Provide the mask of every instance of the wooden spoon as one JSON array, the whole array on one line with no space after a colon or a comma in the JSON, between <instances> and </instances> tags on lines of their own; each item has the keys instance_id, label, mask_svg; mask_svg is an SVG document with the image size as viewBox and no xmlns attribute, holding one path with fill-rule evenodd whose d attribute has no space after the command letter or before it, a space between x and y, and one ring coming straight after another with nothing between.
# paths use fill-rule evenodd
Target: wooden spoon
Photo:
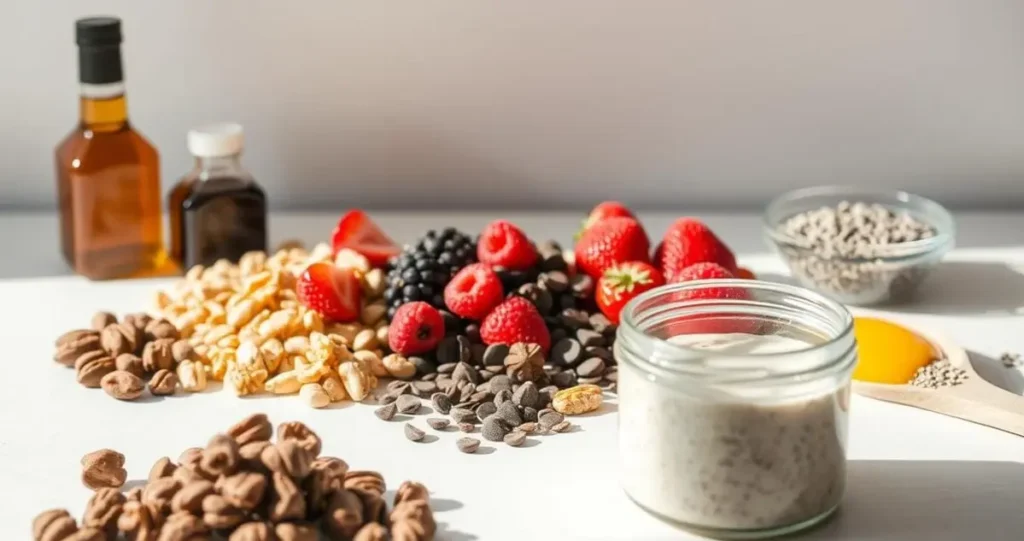
<instances>
[{"instance_id":1,"label":"wooden spoon","mask_svg":"<svg viewBox=\"0 0 1024 541\"><path fill-rule=\"evenodd\" d=\"M904 384L893 384L873 383L854 380L852 387L857 394L884 401L916 407L998 429L1024 437L1024 396L1018 395L988 382L975 370L967 352L950 339L940 334L913 329L932 344L951 365L966 372L968 378L962 384L933 389Z\"/></svg>"}]
</instances>

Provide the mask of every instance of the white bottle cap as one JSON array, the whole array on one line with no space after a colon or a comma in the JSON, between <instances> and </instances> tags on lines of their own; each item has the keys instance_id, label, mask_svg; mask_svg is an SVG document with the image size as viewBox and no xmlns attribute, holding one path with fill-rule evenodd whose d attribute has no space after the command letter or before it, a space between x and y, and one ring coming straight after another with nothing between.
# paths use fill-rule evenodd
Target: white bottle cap
<instances>
[{"instance_id":1,"label":"white bottle cap","mask_svg":"<svg viewBox=\"0 0 1024 541\"><path fill-rule=\"evenodd\" d=\"M203 126L190 130L187 135L187 148L193 156L203 158L224 157L238 154L242 151L244 144L243 126L233 123L222 123Z\"/></svg>"}]
</instances>

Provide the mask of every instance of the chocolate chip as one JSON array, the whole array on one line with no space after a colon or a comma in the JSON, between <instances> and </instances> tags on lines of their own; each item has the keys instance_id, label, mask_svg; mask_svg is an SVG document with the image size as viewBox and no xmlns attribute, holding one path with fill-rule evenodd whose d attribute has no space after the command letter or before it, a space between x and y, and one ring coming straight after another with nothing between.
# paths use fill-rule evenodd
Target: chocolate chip
<instances>
[{"instance_id":1,"label":"chocolate chip","mask_svg":"<svg viewBox=\"0 0 1024 541\"><path fill-rule=\"evenodd\" d=\"M504 389L496 394L493 401L495 405L499 405L505 402L511 401L513 394L511 390L507 389Z\"/></svg>"},{"instance_id":2,"label":"chocolate chip","mask_svg":"<svg viewBox=\"0 0 1024 541\"><path fill-rule=\"evenodd\" d=\"M452 402L450 398L443 393L436 393L431 396L431 403L435 411L442 414L448 414L452 408Z\"/></svg>"},{"instance_id":3,"label":"chocolate chip","mask_svg":"<svg viewBox=\"0 0 1024 541\"><path fill-rule=\"evenodd\" d=\"M516 426L516 430L528 434L537 431L538 427L537 422L525 422L517 427Z\"/></svg>"},{"instance_id":4,"label":"chocolate chip","mask_svg":"<svg viewBox=\"0 0 1024 541\"><path fill-rule=\"evenodd\" d=\"M605 379L612 382L617 382L618 378L618 371L616 367L609 367L605 373L604 376Z\"/></svg>"},{"instance_id":5,"label":"chocolate chip","mask_svg":"<svg viewBox=\"0 0 1024 541\"><path fill-rule=\"evenodd\" d=\"M436 353L438 361L443 364L454 363L465 363L470 361L472 356L470 349L470 344L467 338L461 335L445 337L437 347Z\"/></svg>"},{"instance_id":6,"label":"chocolate chip","mask_svg":"<svg viewBox=\"0 0 1024 541\"><path fill-rule=\"evenodd\" d=\"M484 366L484 355L488 347L485 344L475 343L471 345L471 360L473 365L478 366Z\"/></svg>"},{"instance_id":7,"label":"chocolate chip","mask_svg":"<svg viewBox=\"0 0 1024 541\"><path fill-rule=\"evenodd\" d=\"M451 409L449 414L456 423L475 423L477 419L474 411L457 407Z\"/></svg>"},{"instance_id":8,"label":"chocolate chip","mask_svg":"<svg viewBox=\"0 0 1024 541\"><path fill-rule=\"evenodd\" d=\"M519 411L512 402L506 402L497 407L497 410L493 416L499 417L512 427L522 424L523 420Z\"/></svg>"},{"instance_id":9,"label":"chocolate chip","mask_svg":"<svg viewBox=\"0 0 1024 541\"><path fill-rule=\"evenodd\" d=\"M466 433L472 432L476 426L472 423L458 423L457 425L460 431Z\"/></svg>"},{"instance_id":10,"label":"chocolate chip","mask_svg":"<svg viewBox=\"0 0 1024 541\"><path fill-rule=\"evenodd\" d=\"M457 447L461 452L469 454L475 453L478 449L480 445L480 441L478 439L469 437L462 437L464 438L459 438L456 442Z\"/></svg>"},{"instance_id":11,"label":"chocolate chip","mask_svg":"<svg viewBox=\"0 0 1024 541\"><path fill-rule=\"evenodd\" d=\"M514 431L504 436L503 441L508 445L514 447L519 447L525 442L527 434L524 432Z\"/></svg>"},{"instance_id":12,"label":"chocolate chip","mask_svg":"<svg viewBox=\"0 0 1024 541\"><path fill-rule=\"evenodd\" d=\"M584 348L584 357L599 357L609 363L614 364L614 355L610 350L603 347L595 347L593 346Z\"/></svg>"},{"instance_id":13,"label":"chocolate chip","mask_svg":"<svg viewBox=\"0 0 1024 541\"><path fill-rule=\"evenodd\" d=\"M610 330L614 331L616 327L605 315L599 312L595 312L589 316L589 322L592 329L603 334Z\"/></svg>"},{"instance_id":14,"label":"chocolate chip","mask_svg":"<svg viewBox=\"0 0 1024 541\"><path fill-rule=\"evenodd\" d=\"M452 374L452 379L457 383L465 381L475 384L479 382L479 375L475 369L465 362L458 362Z\"/></svg>"},{"instance_id":15,"label":"chocolate chip","mask_svg":"<svg viewBox=\"0 0 1024 541\"><path fill-rule=\"evenodd\" d=\"M425 435L424 431L412 425L413 424L406 423L404 426L404 432L406 437L410 440L415 442L419 442L423 439Z\"/></svg>"},{"instance_id":16,"label":"chocolate chip","mask_svg":"<svg viewBox=\"0 0 1024 541\"><path fill-rule=\"evenodd\" d=\"M473 343L478 343L481 341L480 332L480 328L479 324L475 323L470 323L465 326L464 335Z\"/></svg>"},{"instance_id":17,"label":"chocolate chip","mask_svg":"<svg viewBox=\"0 0 1024 541\"><path fill-rule=\"evenodd\" d=\"M438 388L435 382L429 381L414 381L412 385L413 390L418 392L417 396L424 397L428 397L437 392Z\"/></svg>"},{"instance_id":18,"label":"chocolate chip","mask_svg":"<svg viewBox=\"0 0 1024 541\"><path fill-rule=\"evenodd\" d=\"M381 406L386 405L393 404L397 400L397 396L389 394L386 394L378 398L378 402Z\"/></svg>"},{"instance_id":19,"label":"chocolate chip","mask_svg":"<svg viewBox=\"0 0 1024 541\"><path fill-rule=\"evenodd\" d=\"M408 381L394 380L389 383L386 388L389 394L392 394L397 397L405 394L409 394L411 390L411 385Z\"/></svg>"},{"instance_id":20,"label":"chocolate chip","mask_svg":"<svg viewBox=\"0 0 1024 541\"><path fill-rule=\"evenodd\" d=\"M429 360L418 356L408 357L408 359L416 368L416 373L421 376L433 374L437 372L437 365Z\"/></svg>"},{"instance_id":21,"label":"chocolate chip","mask_svg":"<svg viewBox=\"0 0 1024 541\"><path fill-rule=\"evenodd\" d=\"M541 271L550 272L560 272L564 274L569 271L569 266L562 254L558 253L543 257L539 266Z\"/></svg>"},{"instance_id":22,"label":"chocolate chip","mask_svg":"<svg viewBox=\"0 0 1024 541\"><path fill-rule=\"evenodd\" d=\"M539 413L538 422L541 428L550 429L554 426L564 421L564 417L562 414L552 410L546 410Z\"/></svg>"},{"instance_id":23,"label":"chocolate chip","mask_svg":"<svg viewBox=\"0 0 1024 541\"><path fill-rule=\"evenodd\" d=\"M461 320L456 316L448 311L440 310L441 315L444 323L445 332L448 336L459 332L461 325Z\"/></svg>"},{"instance_id":24,"label":"chocolate chip","mask_svg":"<svg viewBox=\"0 0 1024 541\"><path fill-rule=\"evenodd\" d=\"M483 355L483 364L486 366L503 366L504 360L508 356L509 347L504 344L493 344L487 347Z\"/></svg>"},{"instance_id":25,"label":"chocolate chip","mask_svg":"<svg viewBox=\"0 0 1024 541\"><path fill-rule=\"evenodd\" d=\"M560 295L558 299L558 304L557 308L562 310L571 309L576 309L577 305L577 301L575 297L570 293L565 293Z\"/></svg>"},{"instance_id":26,"label":"chocolate chip","mask_svg":"<svg viewBox=\"0 0 1024 541\"><path fill-rule=\"evenodd\" d=\"M493 400L493 396L490 392L486 391L479 391L479 390L470 396L468 402L480 403L492 401Z\"/></svg>"},{"instance_id":27,"label":"chocolate chip","mask_svg":"<svg viewBox=\"0 0 1024 541\"><path fill-rule=\"evenodd\" d=\"M549 385L539 389L539 393L542 395L553 395L558 392L559 388L554 385Z\"/></svg>"},{"instance_id":28,"label":"chocolate chip","mask_svg":"<svg viewBox=\"0 0 1024 541\"><path fill-rule=\"evenodd\" d=\"M605 337L601 333L589 329L581 328L576 331L576 337L577 339L583 347L597 347L604 346L606 343Z\"/></svg>"},{"instance_id":29,"label":"chocolate chip","mask_svg":"<svg viewBox=\"0 0 1024 541\"><path fill-rule=\"evenodd\" d=\"M578 378L578 384L597 384L601 382L603 378L599 376L595 377L582 377Z\"/></svg>"},{"instance_id":30,"label":"chocolate chip","mask_svg":"<svg viewBox=\"0 0 1024 541\"><path fill-rule=\"evenodd\" d=\"M428 425L432 428L436 430L443 430L450 425L450 420L445 418L428 418L426 421Z\"/></svg>"},{"instance_id":31,"label":"chocolate chip","mask_svg":"<svg viewBox=\"0 0 1024 541\"><path fill-rule=\"evenodd\" d=\"M511 428L507 422L496 416L491 416L484 421L481 430L481 435L486 439L490 441L500 442L510 432Z\"/></svg>"},{"instance_id":32,"label":"chocolate chip","mask_svg":"<svg viewBox=\"0 0 1024 541\"><path fill-rule=\"evenodd\" d=\"M512 391L512 383L509 377L504 375L498 375L491 379L489 383L491 391L496 394L504 390Z\"/></svg>"},{"instance_id":33,"label":"chocolate chip","mask_svg":"<svg viewBox=\"0 0 1024 541\"><path fill-rule=\"evenodd\" d=\"M538 285L547 290L556 293L560 293L566 290L569 285L569 279L567 275L559 270L550 271L542 273L538 278ZM560 252L556 257L561 258Z\"/></svg>"},{"instance_id":34,"label":"chocolate chip","mask_svg":"<svg viewBox=\"0 0 1024 541\"><path fill-rule=\"evenodd\" d=\"M536 408L530 407L523 407L522 410L522 417L525 422L538 422L538 412Z\"/></svg>"},{"instance_id":35,"label":"chocolate chip","mask_svg":"<svg viewBox=\"0 0 1024 541\"><path fill-rule=\"evenodd\" d=\"M477 371L482 381L488 381L496 374L493 372L485 369L481 369Z\"/></svg>"},{"instance_id":36,"label":"chocolate chip","mask_svg":"<svg viewBox=\"0 0 1024 541\"><path fill-rule=\"evenodd\" d=\"M420 376L421 381L436 381L438 378L439 374L435 372L433 373L427 374Z\"/></svg>"},{"instance_id":37,"label":"chocolate chip","mask_svg":"<svg viewBox=\"0 0 1024 541\"><path fill-rule=\"evenodd\" d=\"M421 407L421 400L417 397L410 395L403 395L398 398L396 402L397 408L399 412L407 414L415 414Z\"/></svg>"},{"instance_id":38,"label":"chocolate chip","mask_svg":"<svg viewBox=\"0 0 1024 541\"><path fill-rule=\"evenodd\" d=\"M550 339L552 343L556 343L561 340L569 336L566 330L560 327L555 327L550 332ZM557 320L555 324L557 326Z\"/></svg>"},{"instance_id":39,"label":"chocolate chip","mask_svg":"<svg viewBox=\"0 0 1024 541\"><path fill-rule=\"evenodd\" d=\"M560 433L569 431L572 427L572 424L568 421L563 421L556 424L550 428L551 431Z\"/></svg>"},{"instance_id":40,"label":"chocolate chip","mask_svg":"<svg viewBox=\"0 0 1024 541\"><path fill-rule=\"evenodd\" d=\"M576 369L576 373L582 378L590 378L599 377L604 373L605 367L604 361L600 358L596 357L591 357L580 364Z\"/></svg>"},{"instance_id":41,"label":"chocolate chip","mask_svg":"<svg viewBox=\"0 0 1024 541\"><path fill-rule=\"evenodd\" d=\"M525 407L536 407L539 396L537 386L532 382L525 382L516 390L512 397L512 401L515 405Z\"/></svg>"},{"instance_id":42,"label":"chocolate chip","mask_svg":"<svg viewBox=\"0 0 1024 541\"><path fill-rule=\"evenodd\" d=\"M446 363L440 364L437 368L438 373L443 374L451 374L456 367L456 362Z\"/></svg>"},{"instance_id":43,"label":"chocolate chip","mask_svg":"<svg viewBox=\"0 0 1024 541\"><path fill-rule=\"evenodd\" d=\"M562 389L572 387L577 384L577 378L575 372L568 370L556 374L551 377L551 380L553 384Z\"/></svg>"},{"instance_id":44,"label":"chocolate chip","mask_svg":"<svg viewBox=\"0 0 1024 541\"><path fill-rule=\"evenodd\" d=\"M550 358L550 362L556 366L566 367L575 365L580 360L583 349L580 342L572 338L564 338L557 341L551 349Z\"/></svg>"},{"instance_id":45,"label":"chocolate chip","mask_svg":"<svg viewBox=\"0 0 1024 541\"><path fill-rule=\"evenodd\" d=\"M376 416L382 420L389 421L394 417L397 411L397 405L393 403L384 406L375 410L374 413Z\"/></svg>"},{"instance_id":46,"label":"chocolate chip","mask_svg":"<svg viewBox=\"0 0 1024 541\"><path fill-rule=\"evenodd\" d=\"M590 297L593 292L594 286L594 280L588 275L581 273L574 276L570 279L570 287L574 295L579 298L585 298Z\"/></svg>"},{"instance_id":47,"label":"chocolate chip","mask_svg":"<svg viewBox=\"0 0 1024 541\"><path fill-rule=\"evenodd\" d=\"M497 412L498 408L493 402L487 402L479 405L476 409L476 417L482 422L488 417L493 414Z\"/></svg>"},{"instance_id":48,"label":"chocolate chip","mask_svg":"<svg viewBox=\"0 0 1024 541\"><path fill-rule=\"evenodd\" d=\"M521 286L517 291L518 295L525 298L534 304L534 305L541 314L549 313L553 305L553 299L550 293L536 284L530 283Z\"/></svg>"}]
</instances>

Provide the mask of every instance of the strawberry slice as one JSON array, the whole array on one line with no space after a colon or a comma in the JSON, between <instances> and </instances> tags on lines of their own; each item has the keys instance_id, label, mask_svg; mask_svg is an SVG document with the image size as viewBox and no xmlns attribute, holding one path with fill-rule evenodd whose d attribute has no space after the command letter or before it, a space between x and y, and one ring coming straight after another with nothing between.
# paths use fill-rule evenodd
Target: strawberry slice
<instances>
[{"instance_id":1,"label":"strawberry slice","mask_svg":"<svg viewBox=\"0 0 1024 541\"><path fill-rule=\"evenodd\" d=\"M360 313L361 291L359 280L353 269L336 267L329 262L318 262L309 266L297 280L296 291L300 302L308 308L319 313L326 319L337 322L350 322L358 319Z\"/></svg>"},{"instance_id":2,"label":"strawberry slice","mask_svg":"<svg viewBox=\"0 0 1024 541\"><path fill-rule=\"evenodd\" d=\"M339 220L332 235L332 247L335 255L343 248L351 249L365 256L374 267L383 267L391 257L397 256L400 252L401 248L374 223L365 212L357 209L348 211Z\"/></svg>"}]
</instances>

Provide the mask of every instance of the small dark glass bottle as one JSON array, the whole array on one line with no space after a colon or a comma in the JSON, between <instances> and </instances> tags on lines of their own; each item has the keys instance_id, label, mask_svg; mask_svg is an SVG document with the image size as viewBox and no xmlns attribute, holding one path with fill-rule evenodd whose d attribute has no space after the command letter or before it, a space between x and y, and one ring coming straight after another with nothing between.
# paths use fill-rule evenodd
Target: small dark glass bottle
<instances>
[{"instance_id":1,"label":"small dark glass bottle","mask_svg":"<svg viewBox=\"0 0 1024 541\"><path fill-rule=\"evenodd\" d=\"M172 236L172 256L185 269L198 265L210 266L221 258L236 263L245 252L267 249L267 207L265 194L248 172L241 167L240 158L244 143L242 126L235 124L219 124L191 130L188 134L188 149L196 157L195 167L172 190L169 201Z\"/></svg>"}]
</instances>

